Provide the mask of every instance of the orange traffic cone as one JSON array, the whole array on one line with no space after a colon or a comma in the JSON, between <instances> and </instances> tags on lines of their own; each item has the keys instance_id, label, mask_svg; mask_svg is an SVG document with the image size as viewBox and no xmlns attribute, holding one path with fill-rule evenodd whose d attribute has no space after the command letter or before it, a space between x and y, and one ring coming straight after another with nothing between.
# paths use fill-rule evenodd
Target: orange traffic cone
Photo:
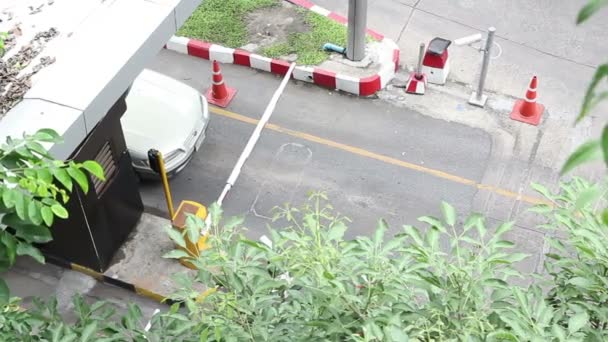
<instances>
[{"instance_id":1,"label":"orange traffic cone","mask_svg":"<svg viewBox=\"0 0 608 342\"><path fill-rule=\"evenodd\" d=\"M538 80L537 81L537 76L534 76L531 81L524 100L517 100L514 106L513 110L510 115L511 119L519 121L533 125L538 125L541 119L541 117L544 111L544 106L536 102L537 93L536 92Z\"/></svg>"},{"instance_id":2,"label":"orange traffic cone","mask_svg":"<svg viewBox=\"0 0 608 342\"><path fill-rule=\"evenodd\" d=\"M212 87L208 90L206 95L208 102L217 106L222 107L226 107L233 98L236 92L236 89L228 87L225 85L218 62L214 60L213 65Z\"/></svg>"}]
</instances>

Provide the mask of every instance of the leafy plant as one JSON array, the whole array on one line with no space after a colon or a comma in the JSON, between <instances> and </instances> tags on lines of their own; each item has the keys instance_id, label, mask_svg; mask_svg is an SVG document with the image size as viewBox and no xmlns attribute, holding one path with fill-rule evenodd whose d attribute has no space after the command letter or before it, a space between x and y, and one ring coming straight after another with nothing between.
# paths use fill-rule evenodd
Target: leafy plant
<instances>
[{"instance_id":1,"label":"leafy plant","mask_svg":"<svg viewBox=\"0 0 608 342\"><path fill-rule=\"evenodd\" d=\"M141 310L137 306L130 304L125 314L118 315L113 307L105 302L96 302L90 305L81 296L75 296L73 301L75 321L67 321L58 313L56 299L45 302L37 300L32 308L26 310L22 308L18 299L13 298L9 304L4 307L0 315L0 340L6 342L53 341L75 341L90 342L128 341L143 342L166 341L200 341L198 335L192 333L190 329L192 325L184 321L185 316L180 315L173 311L162 314L155 314L150 321L150 325L146 328L147 322L143 317Z\"/></svg>"},{"instance_id":2,"label":"leafy plant","mask_svg":"<svg viewBox=\"0 0 608 342\"><path fill-rule=\"evenodd\" d=\"M0 272L4 272L13 265L17 255L28 255L42 263L45 259L34 244L49 242L52 238L50 227L57 218L64 219L68 217L68 212L64 206L69 199L69 194L76 184L86 193L90 187L87 172L103 180L103 170L96 162L90 161L79 163L72 161L58 161L50 156L43 143L58 143L62 140L57 133L48 129L42 129L32 135L24 135L19 139L7 137L6 142L0 146L0 215L2 215L0 229ZM9 294L5 281L0 278L0 304L7 303Z\"/></svg>"},{"instance_id":3,"label":"leafy plant","mask_svg":"<svg viewBox=\"0 0 608 342\"><path fill-rule=\"evenodd\" d=\"M572 180L561 184L561 192L554 194L545 192L548 199L552 201L554 208L549 211L544 207L535 208L542 212L548 222L544 227L556 236L549 239L554 252L547 254L548 260L545 266L549 274L553 279L553 285L548 294L548 300L562 317L563 323L570 326L566 321L578 316L580 320L591 326L593 334L599 340L608 340L608 226L602 221L600 206L605 201L606 184L602 183L603 187L592 184L580 178L573 178Z\"/></svg>"},{"instance_id":4,"label":"leafy plant","mask_svg":"<svg viewBox=\"0 0 608 342\"><path fill-rule=\"evenodd\" d=\"M481 341L489 334L509 326L500 319L500 311L516 302L507 282L512 276L521 276L511 265L525 258L523 254L505 252L514 245L501 237L513 227L510 223L500 225L491 237L482 216L472 215L461 225L457 224L455 211L448 203L442 204L444 218L423 217L419 220L428 225L426 231L406 225L401 233L389 238L387 224L381 220L371 237L344 238L349 220L334 211L323 193L315 192L300 209L287 205L277 209L275 221L286 225L280 229L269 229L269 237L260 242L245 238L240 227L242 219L232 219L220 226L221 210L216 206L210 207L211 223L210 248L190 260L200 271L195 279L180 274L176 280L182 289L172 298L185 303L190 319L200 324L201 334L211 341L235 340L304 341L338 340L363 341L403 341L409 337L424 340L446 340L464 338ZM183 234L200 232L202 221L192 218ZM182 239L172 237L178 246ZM185 256L170 254L176 258Z\"/></svg>"}]
</instances>

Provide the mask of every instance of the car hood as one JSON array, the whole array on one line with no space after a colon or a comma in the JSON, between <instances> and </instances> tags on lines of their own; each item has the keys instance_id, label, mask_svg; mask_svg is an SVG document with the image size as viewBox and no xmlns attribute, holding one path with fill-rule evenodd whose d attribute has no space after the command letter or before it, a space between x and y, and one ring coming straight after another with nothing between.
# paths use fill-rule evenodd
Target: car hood
<instances>
[{"instance_id":1,"label":"car hood","mask_svg":"<svg viewBox=\"0 0 608 342\"><path fill-rule=\"evenodd\" d=\"M122 125L128 149L133 152L145 155L149 149L154 148L165 154L176 149L183 149L182 144L192 132L197 123L202 119L200 93L191 87L173 79L150 70L144 70L135 80L127 97L127 109L121 120Z\"/></svg>"}]
</instances>

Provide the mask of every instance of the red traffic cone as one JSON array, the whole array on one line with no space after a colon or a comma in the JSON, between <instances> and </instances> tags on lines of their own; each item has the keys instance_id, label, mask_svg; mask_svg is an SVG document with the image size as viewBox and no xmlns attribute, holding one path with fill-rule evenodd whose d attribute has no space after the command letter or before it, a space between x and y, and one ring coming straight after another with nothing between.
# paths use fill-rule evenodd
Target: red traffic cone
<instances>
[{"instance_id":1,"label":"red traffic cone","mask_svg":"<svg viewBox=\"0 0 608 342\"><path fill-rule=\"evenodd\" d=\"M537 126L540 123L541 117L544 111L544 106L536 102L537 93L536 92L538 80L537 81L537 76L534 76L531 81L524 100L517 100L510 115L511 119Z\"/></svg>"},{"instance_id":2,"label":"red traffic cone","mask_svg":"<svg viewBox=\"0 0 608 342\"><path fill-rule=\"evenodd\" d=\"M213 65L212 87L207 91L206 95L208 102L217 106L222 107L226 107L233 98L236 93L236 89L228 87L225 85L218 62L214 60Z\"/></svg>"}]
</instances>

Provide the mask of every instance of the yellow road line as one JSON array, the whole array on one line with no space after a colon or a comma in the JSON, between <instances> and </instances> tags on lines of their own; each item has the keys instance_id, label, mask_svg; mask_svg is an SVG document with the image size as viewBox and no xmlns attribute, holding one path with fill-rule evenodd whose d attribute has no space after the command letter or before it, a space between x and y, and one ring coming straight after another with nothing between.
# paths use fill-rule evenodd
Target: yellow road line
<instances>
[{"instance_id":1,"label":"yellow road line","mask_svg":"<svg viewBox=\"0 0 608 342\"><path fill-rule=\"evenodd\" d=\"M273 124L268 123L264 128L285 134L305 140L327 146L361 156L426 174L476 188L482 190L495 193L505 197L514 198L532 204L549 203L545 200L513 192L508 190L489 185L477 183L473 180L465 178L442 171L418 165L356 147L302 132L286 128ZM256 125L259 120L255 119L220 108L210 106L210 111L215 114L249 124Z\"/></svg>"}]
</instances>

